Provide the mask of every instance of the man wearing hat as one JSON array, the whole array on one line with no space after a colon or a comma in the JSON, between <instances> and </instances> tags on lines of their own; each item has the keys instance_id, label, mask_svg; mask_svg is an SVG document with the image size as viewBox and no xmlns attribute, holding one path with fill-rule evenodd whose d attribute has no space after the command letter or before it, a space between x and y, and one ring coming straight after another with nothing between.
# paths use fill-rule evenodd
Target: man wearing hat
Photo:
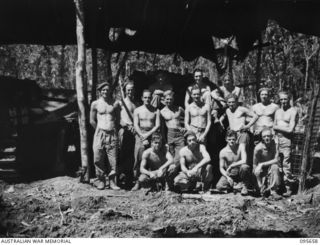
<instances>
[{"instance_id":1,"label":"man wearing hat","mask_svg":"<svg viewBox=\"0 0 320 245\"><path fill-rule=\"evenodd\" d=\"M274 119L275 113L279 108L276 104L271 102L270 99L270 93L268 88L261 88L259 91L259 95L261 102L256 104L252 106L252 110L258 117L258 118L254 125L254 138L256 143L257 143L261 140L260 137L262 129L266 128L272 128L274 123Z\"/></svg>"},{"instance_id":2,"label":"man wearing hat","mask_svg":"<svg viewBox=\"0 0 320 245\"><path fill-rule=\"evenodd\" d=\"M180 161L181 171L178 175L174 180L174 184L176 188L180 189L180 191L192 191L196 186L197 182L203 182L203 191L208 191L210 187L213 178L212 171L212 167L210 163L211 159L204 145L198 143L196 134L192 131L188 131L185 135L187 146L183 147L180 151Z\"/></svg>"},{"instance_id":3,"label":"man wearing hat","mask_svg":"<svg viewBox=\"0 0 320 245\"><path fill-rule=\"evenodd\" d=\"M117 163L118 135L116 128L116 116L119 111L120 107L120 103L115 101L112 97L111 91L109 83L105 82L97 86L100 94L100 98L93 102L91 106L90 115L90 124L95 128L95 132L94 136L93 145L94 162L96 170L97 181L95 184L96 188L101 190L105 188L105 178L107 174L110 181L110 188L114 190L119 190L120 188L116 185Z\"/></svg>"}]
</instances>

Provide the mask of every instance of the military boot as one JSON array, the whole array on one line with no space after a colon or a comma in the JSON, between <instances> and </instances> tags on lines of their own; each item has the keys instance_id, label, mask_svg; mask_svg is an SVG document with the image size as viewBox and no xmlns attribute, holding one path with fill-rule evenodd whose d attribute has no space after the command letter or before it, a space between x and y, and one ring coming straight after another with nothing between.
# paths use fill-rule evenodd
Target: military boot
<instances>
[{"instance_id":1,"label":"military boot","mask_svg":"<svg viewBox=\"0 0 320 245\"><path fill-rule=\"evenodd\" d=\"M93 184L98 190L102 190L105 189L105 178L103 176L99 176L94 182Z\"/></svg>"},{"instance_id":2,"label":"military boot","mask_svg":"<svg viewBox=\"0 0 320 245\"><path fill-rule=\"evenodd\" d=\"M116 175L112 175L114 176L110 176L109 179L110 189L115 190L120 190L120 188L121 187L117 186L115 179L116 179Z\"/></svg>"}]
</instances>

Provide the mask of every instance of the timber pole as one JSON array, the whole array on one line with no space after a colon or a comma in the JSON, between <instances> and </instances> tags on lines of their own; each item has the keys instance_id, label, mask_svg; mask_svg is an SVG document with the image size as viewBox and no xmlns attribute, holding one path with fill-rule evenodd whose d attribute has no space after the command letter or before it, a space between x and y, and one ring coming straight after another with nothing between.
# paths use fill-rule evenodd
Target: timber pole
<instances>
[{"instance_id":1,"label":"timber pole","mask_svg":"<svg viewBox=\"0 0 320 245\"><path fill-rule=\"evenodd\" d=\"M259 39L259 44L257 52L257 59L255 75L256 77L256 87L255 85L256 92L256 96L258 102L259 100L259 91L260 87L261 73L261 62L262 48L262 44L261 35Z\"/></svg>"},{"instance_id":2,"label":"timber pole","mask_svg":"<svg viewBox=\"0 0 320 245\"><path fill-rule=\"evenodd\" d=\"M319 84L315 96L313 96L312 102L309 114L309 121L307 127L306 126L305 142L303 150L301 168L300 172L299 189L299 193L303 192L305 188L305 183L307 176L307 169L308 163L310 159L310 151L312 132L313 130L315 113L317 108L317 104L320 96L320 86Z\"/></svg>"},{"instance_id":3,"label":"timber pole","mask_svg":"<svg viewBox=\"0 0 320 245\"><path fill-rule=\"evenodd\" d=\"M89 146L88 148L89 142L88 132L89 127L88 112L87 83L86 68L86 51L84 33L84 17L83 0L74 0L76 11L76 25L77 45L77 49L78 53L76 65L76 87L78 107L78 115L80 134L80 144L81 158L83 174L82 178L83 182L89 182Z\"/></svg>"},{"instance_id":4,"label":"timber pole","mask_svg":"<svg viewBox=\"0 0 320 245\"><path fill-rule=\"evenodd\" d=\"M91 95L91 102L95 100L96 100L96 90L98 82L98 76L97 59L97 51L96 47L92 47L91 49L92 61L92 78Z\"/></svg>"}]
</instances>

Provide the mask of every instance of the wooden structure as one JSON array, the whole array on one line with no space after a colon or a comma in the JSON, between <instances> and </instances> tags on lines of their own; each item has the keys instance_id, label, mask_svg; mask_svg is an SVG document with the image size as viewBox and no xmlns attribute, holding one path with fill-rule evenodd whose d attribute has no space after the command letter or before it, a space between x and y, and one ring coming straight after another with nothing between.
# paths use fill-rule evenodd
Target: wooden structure
<instances>
[{"instance_id":1,"label":"wooden structure","mask_svg":"<svg viewBox=\"0 0 320 245\"><path fill-rule=\"evenodd\" d=\"M73 94L62 95L54 95L55 91L42 91L35 81L29 80L20 80L8 77L0 77L0 178L9 181L14 181L29 180L33 178L42 178L61 174L65 174L68 168L66 162L70 165L77 162L72 160L71 154L77 159L76 146L68 152L69 145L76 145L79 140L77 136L78 128L72 119L72 113L76 115L77 106L72 100L75 96L75 90ZM69 120L64 120L66 116Z\"/></svg>"}]
</instances>

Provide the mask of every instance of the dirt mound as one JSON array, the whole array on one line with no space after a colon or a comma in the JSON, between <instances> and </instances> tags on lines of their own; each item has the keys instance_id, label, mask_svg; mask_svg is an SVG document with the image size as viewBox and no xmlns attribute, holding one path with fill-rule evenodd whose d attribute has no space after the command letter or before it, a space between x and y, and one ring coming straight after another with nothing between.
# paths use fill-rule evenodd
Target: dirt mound
<instances>
[{"instance_id":1,"label":"dirt mound","mask_svg":"<svg viewBox=\"0 0 320 245\"><path fill-rule=\"evenodd\" d=\"M304 195L278 201L267 199L249 197L244 197L239 194L213 195L181 194L161 192L156 193L142 190L136 192L104 190L100 191L89 185L79 183L77 179L66 177L59 177L46 180L10 186L2 182L0 186L4 191L2 197L0 216L0 235L12 237L287 237L318 236L320 227L319 222L320 214L314 198L310 203L310 195L316 196L320 187L315 187L313 191Z\"/></svg>"}]
</instances>

